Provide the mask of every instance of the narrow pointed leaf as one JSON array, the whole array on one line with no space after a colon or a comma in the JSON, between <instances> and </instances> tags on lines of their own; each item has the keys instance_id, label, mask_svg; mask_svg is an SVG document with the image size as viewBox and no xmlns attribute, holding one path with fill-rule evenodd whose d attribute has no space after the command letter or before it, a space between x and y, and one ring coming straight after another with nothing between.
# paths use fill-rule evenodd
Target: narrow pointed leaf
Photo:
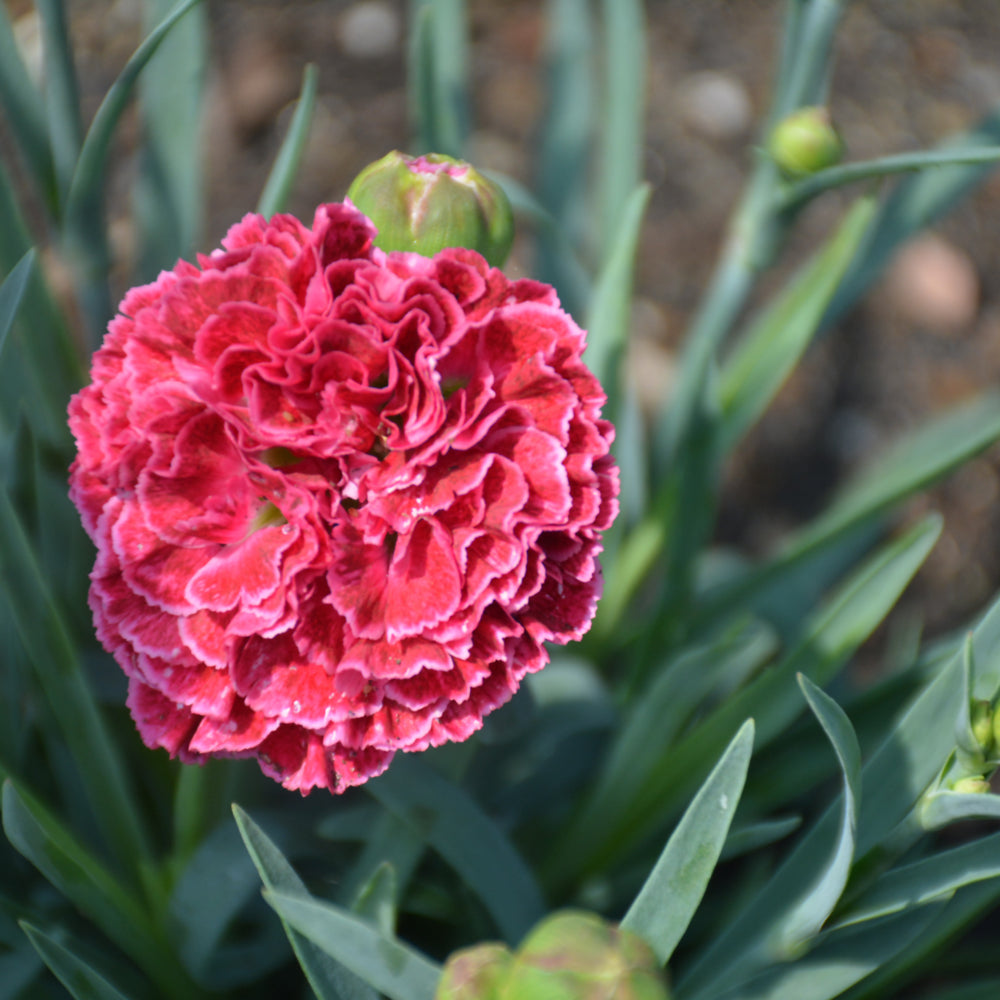
<instances>
[{"instance_id":1,"label":"narrow pointed leaf","mask_svg":"<svg viewBox=\"0 0 1000 1000\"><path fill-rule=\"evenodd\" d=\"M794 676L801 672L819 684L826 684L883 620L926 557L940 533L940 518L932 514L898 539L890 543L864 563L809 620L799 641L779 662L727 698L664 755L626 804L606 821L603 837L586 836L586 843L560 847L553 862L558 885L575 865L589 873L602 869L651 832L689 796L745 718L755 718L758 749L774 739L801 711L801 700L794 686Z\"/></svg>"},{"instance_id":2,"label":"narrow pointed leaf","mask_svg":"<svg viewBox=\"0 0 1000 1000\"><path fill-rule=\"evenodd\" d=\"M411 0L412 24L408 91L412 96L411 111L420 152L435 152L461 158L468 130L468 114L467 21L464 0Z\"/></svg>"},{"instance_id":3,"label":"narrow pointed leaf","mask_svg":"<svg viewBox=\"0 0 1000 1000\"><path fill-rule=\"evenodd\" d=\"M627 205L641 179L641 163L644 141L646 74L646 25L642 0L601 0L605 43L604 54L604 120L601 132L601 160L600 193L601 228L598 235L599 245L605 248L604 261L610 257L612 244L621 228L619 221L627 212Z\"/></svg>"},{"instance_id":4,"label":"narrow pointed leaf","mask_svg":"<svg viewBox=\"0 0 1000 1000\"><path fill-rule=\"evenodd\" d=\"M653 870L622 920L622 925L642 936L651 946L660 962L666 965L701 901L726 839L730 825L742 792L753 747L754 725L750 719L740 729L716 766L701 787L669 840Z\"/></svg>"},{"instance_id":5,"label":"narrow pointed leaf","mask_svg":"<svg viewBox=\"0 0 1000 1000\"><path fill-rule=\"evenodd\" d=\"M31 250L25 255L0 285L0 357L2 357L3 348L31 276L35 258L35 251Z\"/></svg>"},{"instance_id":6,"label":"narrow pointed leaf","mask_svg":"<svg viewBox=\"0 0 1000 1000\"><path fill-rule=\"evenodd\" d=\"M423 837L461 876L488 909L505 939L514 944L545 914L544 900L530 870L503 833L465 792L415 757L401 755L384 775L366 785L366 790Z\"/></svg>"},{"instance_id":7,"label":"narrow pointed leaf","mask_svg":"<svg viewBox=\"0 0 1000 1000\"><path fill-rule=\"evenodd\" d=\"M60 726L65 743L80 767L80 776L90 798L94 812L114 856L133 871L152 853L124 767L88 684L62 616L49 591L43 573L6 490L0 489L0 577L21 633L21 639L39 683Z\"/></svg>"},{"instance_id":8,"label":"narrow pointed leaf","mask_svg":"<svg viewBox=\"0 0 1000 1000\"><path fill-rule=\"evenodd\" d=\"M859 858L879 844L914 807L954 749L954 720L962 694L961 671L963 654L960 650L910 705L862 770L864 801L860 811L855 852ZM758 912L780 913L792 906L836 835L843 803L834 803L808 833L799 839L791 854L756 899L755 906L735 917L686 972L679 984L694 997L711 988L725 968L759 939ZM995 603L973 632L976 665L985 672L991 664L1000 670L1000 602Z\"/></svg>"},{"instance_id":9,"label":"narrow pointed leaf","mask_svg":"<svg viewBox=\"0 0 1000 1000\"><path fill-rule=\"evenodd\" d=\"M55 215L58 200L52 155L49 141L44 100L32 81L21 57L6 5L0 4L0 102L14 138L49 211Z\"/></svg>"},{"instance_id":10,"label":"narrow pointed leaf","mask_svg":"<svg viewBox=\"0 0 1000 1000\"><path fill-rule=\"evenodd\" d=\"M946 790L942 790L929 795L920 807L920 822L923 829L930 831L939 829L958 821L976 819L1000 819L1000 795L990 794L963 793Z\"/></svg>"},{"instance_id":11,"label":"narrow pointed leaf","mask_svg":"<svg viewBox=\"0 0 1000 1000\"><path fill-rule=\"evenodd\" d=\"M994 443L1000 436L1000 394L990 393L930 421L905 437L861 472L842 492L824 513L792 538L777 556L738 579L721 585L705 594L696 615L700 628L721 614L730 614L747 606L762 590L816 556L831 548L908 497L927 487Z\"/></svg>"},{"instance_id":12,"label":"narrow pointed leaf","mask_svg":"<svg viewBox=\"0 0 1000 1000\"><path fill-rule=\"evenodd\" d=\"M112 311L108 281L110 258L102 209L106 166L113 136L139 76L173 26L201 0L179 0L172 11L140 44L104 97L85 136L66 199L66 245L76 269L81 303L86 316L91 345L96 347Z\"/></svg>"},{"instance_id":13,"label":"narrow pointed leaf","mask_svg":"<svg viewBox=\"0 0 1000 1000\"><path fill-rule=\"evenodd\" d=\"M538 256L534 275L540 280L555 285L564 308L579 318L583 304L573 258L565 252L567 242L578 246L585 237L588 154L594 122L592 92L594 75L592 18L588 0L551 0L547 5L545 63L548 103L541 135L537 188L539 200L553 219L554 225L537 229Z\"/></svg>"},{"instance_id":14,"label":"narrow pointed leaf","mask_svg":"<svg viewBox=\"0 0 1000 1000\"><path fill-rule=\"evenodd\" d=\"M370 921L386 936L394 936L396 929L396 901L398 890L396 875L392 865L386 862L380 865L366 884L362 886L351 908L357 915Z\"/></svg>"},{"instance_id":15,"label":"narrow pointed leaf","mask_svg":"<svg viewBox=\"0 0 1000 1000\"><path fill-rule=\"evenodd\" d=\"M814 950L798 961L775 965L755 978L720 993L713 990L683 994L691 1000L831 1000L876 971L908 948L930 924L939 911L939 906L934 905L916 911L899 914L870 927L849 928L830 934Z\"/></svg>"},{"instance_id":16,"label":"narrow pointed leaf","mask_svg":"<svg viewBox=\"0 0 1000 1000\"><path fill-rule=\"evenodd\" d=\"M145 913L138 902L75 838L47 809L8 779L3 786L3 829L10 843L26 858L62 893L112 940L151 974L163 970L163 961Z\"/></svg>"},{"instance_id":17,"label":"narrow pointed leaf","mask_svg":"<svg viewBox=\"0 0 1000 1000\"><path fill-rule=\"evenodd\" d=\"M179 0L171 11L145 39L132 55L102 101L87 132L72 179L68 201L67 214L80 210L83 205L98 197L103 186L105 167L113 135L139 76L171 29L199 0Z\"/></svg>"},{"instance_id":18,"label":"narrow pointed leaf","mask_svg":"<svg viewBox=\"0 0 1000 1000\"><path fill-rule=\"evenodd\" d=\"M246 907L256 898L260 884L251 860L241 848L238 831L232 823L222 822L201 844L177 877L170 896L168 910L176 948L184 967L199 984L214 990L241 988L261 978L288 958L284 937L264 910L253 925L247 917ZM228 942L230 928L240 926L239 941Z\"/></svg>"},{"instance_id":19,"label":"narrow pointed leaf","mask_svg":"<svg viewBox=\"0 0 1000 1000\"><path fill-rule=\"evenodd\" d=\"M846 913L835 923L838 928L879 918L948 896L964 886L1000 877L1000 833L995 833L959 847L937 853L912 864L891 870L884 875L862 896L853 902Z\"/></svg>"},{"instance_id":20,"label":"narrow pointed leaf","mask_svg":"<svg viewBox=\"0 0 1000 1000\"><path fill-rule=\"evenodd\" d=\"M43 42L46 98L49 138L61 200L65 199L80 149L82 137L82 125L76 73L63 0L36 0Z\"/></svg>"},{"instance_id":21,"label":"narrow pointed leaf","mask_svg":"<svg viewBox=\"0 0 1000 1000\"><path fill-rule=\"evenodd\" d=\"M48 967L75 1000L128 1000L127 996L116 988L101 974L65 944L60 942L28 923L22 922L21 926L33 945Z\"/></svg>"},{"instance_id":22,"label":"narrow pointed leaf","mask_svg":"<svg viewBox=\"0 0 1000 1000\"><path fill-rule=\"evenodd\" d=\"M720 856L722 860L730 859L776 842L784 838L801 826L803 819L799 816L789 816L772 820L734 827L730 831Z\"/></svg>"},{"instance_id":23,"label":"narrow pointed leaf","mask_svg":"<svg viewBox=\"0 0 1000 1000\"><path fill-rule=\"evenodd\" d=\"M315 104L318 81L318 70L314 64L308 64L304 71L301 91L294 114L257 206L257 211L266 218L286 210L287 201L295 181L308 136Z\"/></svg>"},{"instance_id":24,"label":"narrow pointed leaf","mask_svg":"<svg viewBox=\"0 0 1000 1000\"><path fill-rule=\"evenodd\" d=\"M358 976L393 1000L432 1000L441 968L420 953L394 938L385 936L368 922L335 905L304 897L271 890L264 890L265 899L288 924Z\"/></svg>"},{"instance_id":25,"label":"narrow pointed leaf","mask_svg":"<svg viewBox=\"0 0 1000 1000\"><path fill-rule=\"evenodd\" d=\"M145 138L134 194L136 218L141 231L139 280L151 281L160 270L172 266L178 258L189 258L196 247L204 220L202 133L208 42L207 9L203 6L192 11L170 32L146 67L139 81L140 112ZM174 0L143 0L145 30L150 31L170 12Z\"/></svg>"},{"instance_id":26,"label":"narrow pointed leaf","mask_svg":"<svg viewBox=\"0 0 1000 1000\"><path fill-rule=\"evenodd\" d=\"M617 817L626 810L655 774L669 768L673 747L678 735L706 696L728 673L751 673L758 668L775 652L776 644L772 631L752 621L729 629L717 641L690 649L663 666L617 727L614 738L582 810L573 823L566 842L559 844L557 850L564 863L569 863L578 849L589 853L617 823Z\"/></svg>"},{"instance_id":27,"label":"narrow pointed leaf","mask_svg":"<svg viewBox=\"0 0 1000 1000\"><path fill-rule=\"evenodd\" d=\"M301 934L282 918L282 922L297 958L318 1000L376 1000L376 995L370 987L310 940ZM308 892L291 865L277 846L239 806L233 805L233 811L241 836L266 889L283 892L288 895L309 898Z\"/></svg>"},{"instance_id":28,"label":"narrow pointed leaf","mask_svg":"<svg viewBox=\"0 0 1000 1000\"><path fill-rule=\"evenodd\" d=\"M651 191L650 185L642 184L633 190L625 203L603 268L598 278L587 319L588 341L585 357L588 365L609 393L609 412L614 412L618 396L619 365L627 338L630 320L634 264L641 227Z\"/></svg>"},{"instance_id":29,"label":"narrow pointed leaf","mask_svg":"<svg viewBox=\"0 0 1000 1000\"><path fill-rule=\"evenodd\" d=\"M876 206L874 198L864 198L855 203L832 238L792 280L752 325L727 360L720 375L719 395L722 411L719 448L727 452L763 412L802 356L817 330L827 307L871 222Z\"/></svg>"},{"instance_id":30,"label":"narrow pointed leaf","mask_svg":"<svg viewBox=\"0 0 1000 1000\"><path fill-rule=\"evenodd\" d=\"M836 754L843 781L842 808L839 829L833 851L824 867L819 869L807 893L790 913L783 917L778 928L771 936L772 946L779 956L793 953L817 934L835 907L846 886L854 856L860 789L861 755L853 727L840 706L807 678L799 675L799 684L810 707L823 728ZM761 919L766 920L768 914L762 914Z\"/></svg>"}]
</instances>

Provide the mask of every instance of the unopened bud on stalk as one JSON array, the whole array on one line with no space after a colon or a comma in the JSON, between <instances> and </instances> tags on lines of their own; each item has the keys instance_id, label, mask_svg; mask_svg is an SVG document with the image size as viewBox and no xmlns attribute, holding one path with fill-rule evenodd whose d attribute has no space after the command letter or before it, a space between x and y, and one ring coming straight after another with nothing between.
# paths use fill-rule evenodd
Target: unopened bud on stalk
<instances>
[{"instance_id":1,"label":"unopened bud on stalk","mask_svg":"<svg viewBox=\"0 0 1000 1000\"><path fill-rule=\"evenodd\" d=\"M513 239L513 215L508 199L499 185L487 179L468 164L441 154L430 154L414 158L394 151L364 169L351 184L347 196L378 228L375 244L384 250L412 251L430 257L446 247L463 247L479 251L492 266L503 266Z\"/></svg>"},{"instance_id":2,"label":"unopened bud on stalk","mask_svg":"<svg viewBox=\"0 0 1000 1000\"><path fill-rule=\"evenodd\" d=\"M595 914L576 911L564 911L553 915L537 926L520 946L496 995L497 1000L668 1000L668 991L654 953L647 943L635 933L606 922Z\"/></svg>"},{"instance_id":3,"label":"unopened bud on stalk","mask_svg":"<svg viewBox=\"0 0 1000 1000\"><path fill-rule=\"evenodd\" d=\"M970 794L984 794L990 792L990 783L986 778L981 776L970 776L959 779L953 783L952 790L959 793Z\"/></svg>"},{"instance_id":4,"label":"unopened bud on stalk","mask_svg":"<svg viewBox=\"0 0 1000 1000\"><path fill-rule=\"evenodd\" d=\"M512 956L510 950L502 943L488 942L453 953L447 960L433 1000L495 1000L499 984L509 967Z\"/></svg>"},{"instance_id":5,"label":"unopened bud on stalk","mask_svg":"<svg viewBox=\"0 0 1000 1000\"><path fill-rule=\"evenodd\" d=\"M994 733L994 722L992 709L989 700L974 700L970 709L970 719L972 732L977 742L986 756L990 756L995 742Z\"/></svg>"},{"instance_id":6,"label":"unopened bud on stalk","mask_svg":"<svg viewBox=\"0 0 1000 1000\"><path fill-rule=\"evenodd\" d=\"M783 172L793 177L808 175L837 164L843 156L844 145L839 133L832 123L828 110L823 107L806 107L794 112L781 121L772 132L768 148L776 163Z\"/></svg>"}]
</instances>

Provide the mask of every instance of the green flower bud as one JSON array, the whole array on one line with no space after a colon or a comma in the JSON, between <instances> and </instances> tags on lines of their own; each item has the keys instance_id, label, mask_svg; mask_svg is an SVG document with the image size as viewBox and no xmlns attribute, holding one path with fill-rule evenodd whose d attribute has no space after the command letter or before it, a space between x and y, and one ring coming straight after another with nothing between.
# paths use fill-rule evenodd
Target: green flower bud
<instances>
[{"instance_id":1,"label":"green flower bud","mask_svg":"<svg viewBox=\"0 0 1000 1000\"><path fill-rule=\"evenodd\" d=\"M955 781L952 786L952 790L959 793L972 794L984 794L990 792L990 783L982 776L968 776Z\"/></svg>"},{"instance_id":2,"label":"green flower bud","mask_svg":"<svg viewBox=\"0 0 1000 1000\"><path fill-rule=\"evenodd\" d=\"M375 244L384 250L413 251L429 257L447 247L464 247L478 251L494 266L503 266L513 239L513 214L507 197L498 185L484 177L468 164L440 154L430 154L413 159L395 150L364 169L351 184L347 196L378 228Z\"/></svg>"},{"instance_id":3,"label":"green flower bud","mask_svg":"<svg viewBox=\"0 0 1000 1000\"><path fill-rule=\"evenodd\" d=\"M972 703L970 710L970 719L972 732L977 742L988 757L991 752L994 744L994 720L990 702L986 700L977 700Z\"/></svg>"},{"instance_id":4,"label":"green flower bud","mask_svg":"<svg viewBox=\"0 0 1000 1000\"><path fill-rule=\"evenodd\" d=\"M579 911L564 911L552 915L534 928L517 951L497 993L497 1000L669 1000L666 984L653 951L643 939L632 932L607 923L595 914Z\"/></svg>"},{"instance_id":5,"label":"green flower bud","mask_svg":"<svg viewBox=\"0 0 1000 1000\"><path fill-rule=\"evenodd\" d=\"M446 962L434 996L434 1000L496 1000L498 984L510 965L512 954L504 944L488 942L453 953Z\"/></svg>"},{"instance_id":6,"label":"green flower bud","mask_svg":"<svg viewBox=\"0 0 1000 1000\"><path fill-rule=\"evenodd\" d=\"M822 107L805 107L789 115L778 124L772 132L768 149L781 170L791 176L807 175L837 164L843 156L844 144L838 132L832 123L827 109Z\"/></svg>"}]
</instances>

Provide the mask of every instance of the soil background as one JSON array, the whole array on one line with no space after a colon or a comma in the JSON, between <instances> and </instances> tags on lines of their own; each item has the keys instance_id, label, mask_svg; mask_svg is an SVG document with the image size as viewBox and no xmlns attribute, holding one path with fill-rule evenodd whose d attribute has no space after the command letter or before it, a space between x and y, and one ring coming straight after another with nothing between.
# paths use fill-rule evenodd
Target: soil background
<instances>
[{"instance_id":1,"label":"soil background","mask_svg":"<svg viewBox=\"0 0 1000 1000\"><path fill-rule=\"evenodd\" d=\"M741 448L728 471L717 540L759 555L823 507L838 483L927 416L1000 383L1000 173L928 236L911 245L861 307L813 348L768 415ZM405 75L407 7L405 0L206 0L211 33L207 112L203 136L207 210L201 246L207 250L256 202L289 119L305 62L319 67L319 98L308 147L290 209L306 219L320 201L342 198L353 176L367 163L410 142ZM748 171L757 123L766 110L784 4L774 0L649 0L646 173L654 188L640 252L631 362L644 401L651 407L669 392L676 350L712 266L726 220ZM853 159L932 146L1000 105L1000 18L991 0L858 0L849 7L838 42L830 107ZM532 185L544 105L545 13L543 0L469 0L474 129L468 158ZM958 625L988 600L1000 582L1000 451L993 449L908 508L904 520L935 507L946 516L945 532L903 605L922 613L931 632ZM141 37L142 6L139 0L68 0L85 113L90 115ZM124 289L132 239L127 191L138 125L134 112L126 120L109 186L114 247ZM810 208L771 285L827 233L849 199L837 193ZM6 5L28 56L37 52L38 33L30 0L8 0ZM514 274L531 271L529 241L521 239L507 269Z\"/></svg>"}]
</instances>

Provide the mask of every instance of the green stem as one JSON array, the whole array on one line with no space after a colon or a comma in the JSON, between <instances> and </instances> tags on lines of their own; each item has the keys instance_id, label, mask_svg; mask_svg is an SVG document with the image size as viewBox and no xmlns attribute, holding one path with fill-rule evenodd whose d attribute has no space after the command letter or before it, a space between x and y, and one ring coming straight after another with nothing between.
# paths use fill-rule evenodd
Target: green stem
<instances>
[{"instance_id":1,"label":"green stem","mask_svg":"<svg viewBox=\"0 0 1000 1000\"><path fill-rule=\"evenodd\" d=\"M891 175L940 166L970 165L1000 162L1000 146L992 146L973 150L961 151L954 150L922 151L890 155L870 160L831 167L790 185L778 198L777 209L782 212L793 212L818 195L835 188L865 180L882 178Z\"/></svg>"}]
</instances>

